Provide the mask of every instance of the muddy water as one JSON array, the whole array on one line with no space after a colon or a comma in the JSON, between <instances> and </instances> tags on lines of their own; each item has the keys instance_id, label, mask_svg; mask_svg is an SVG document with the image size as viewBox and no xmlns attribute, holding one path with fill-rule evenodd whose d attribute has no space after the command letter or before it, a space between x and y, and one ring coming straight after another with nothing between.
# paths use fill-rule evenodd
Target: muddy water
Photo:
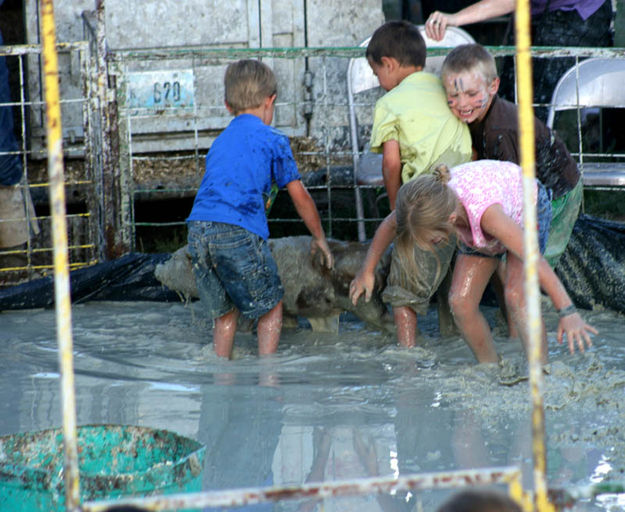
<instances>
[{"instance_id":1,"label":"muddy water","mask_svg":"<svg viewBox=\"0 0 625 512\"><path fill-rule=\"evenodd\" d=\"M522 466L526 486L532 485L529 395L524 358L519 342L498 337L498 349L504 356L504 366L477 365L463 342L458 338L439 339L433 310L422 323L423 347L411 350L398 349L388 337L367 330L355 320L344 318L338 335L313 333L304 324L284 332L278 355L260 361L255 355L255 340L251 334L237 334L235 359L227 363L213 356L210 335L198 305L155 303L91 303L73 307L77 414L79 423L119 423L164 428L198 439L208 447L203 481L206 489L295 484L310 481L509 465ZM596 311L585 315L601 332L588 354L572 356L554 340L555 313L546 312L550 333L550 364L545 386L549 484L553 487L573 487L609 480L625 480L625 318L610 312ZM54 316L52 309L0 313L0 435L61 426ZM250 510L292 510L357 511L433 510L446 493L425 493L413 496L369 497L315 502L285 502ZM606 495L595 501L578 502L576 510L625 510L625 495Z\"/></svg>"}]
</instances>

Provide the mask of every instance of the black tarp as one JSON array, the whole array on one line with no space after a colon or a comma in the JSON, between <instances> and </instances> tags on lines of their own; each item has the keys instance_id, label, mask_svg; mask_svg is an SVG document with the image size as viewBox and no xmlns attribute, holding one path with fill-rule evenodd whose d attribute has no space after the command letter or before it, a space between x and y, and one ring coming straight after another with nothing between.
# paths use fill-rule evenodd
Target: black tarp
<instances>
[{"instance_id":1,"label":"black tarp","mask_svg":"<svg viewBox=\"0 0 625 512\"><path fill-rule=\"evenodd\" d=\"M591 309L597 305L625 314L625 224L585 215L581 215L576 222L572 235L566 250L557 266L556 271L577 307Z\"/></svg>"},{"instance_id":2,"label":"black tarp","mask_svg":"<svg viewBox=\"0 0 625 512\"><path fill-rule=\"evenodd\" d=\"M581 215L576 222L569 244L558 265L556 271L577 307L590 309L598 305L625 314L625 224L585 215ZM151 254L131 253L117 259L70 272L71 297L73 302L83 302L91 300L132 301L180 301L178 294L162 285L154 276L155 266L169 258L171 254ZM0 310L8 310L50 307L54 304L54 289L52 276L0 290Z\"/></svg>"},{"instance_id":3,"label":"black tarp","mask_svg":"<svg viewBox=\"0 0 625 512\"><path fill-rule=\"evenodd\" d=\"M117 259L70 272L70 282L71 298L74 303L96 300L127 301L180 301L180 297L174 292L163 286L154 276L154 269L156 265L168 259L171 254L152 254L130 253ZM54 284L53 277L46 277L26 283L0 290L0 310L30 309L54 306Z\"/></svg>"}]
</instances>

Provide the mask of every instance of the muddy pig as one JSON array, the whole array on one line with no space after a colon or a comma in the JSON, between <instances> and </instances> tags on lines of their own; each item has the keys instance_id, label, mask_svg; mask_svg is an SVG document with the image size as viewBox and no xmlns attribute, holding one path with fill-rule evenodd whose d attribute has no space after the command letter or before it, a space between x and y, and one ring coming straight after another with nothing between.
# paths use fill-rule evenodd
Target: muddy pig
<instances>
[{"instance_id":1,"label":"muddy pig","mask_svg":"<svg viewBox=\"0 0 625 512\"><path fill-rule=\"evenodd\" d=\"M317 261L313 261L310 254L311 236L297 236L272 239L268 241L273 256L276 262L285 292L283 299L285 322L290 317L306 317L314 331L336 332L338 328L338 317L343 310L351 312L368 325L378 329L391 332L394 328L392 318L380 298L380 290L384 287L391 257L385 257L376 269L376 290L368 304L362 298L355 307L349 299L349 284L359 269L365 257L369 243L349 242L328 239L330 248L335 258L335 267L331 270L326 269ZM186 245L175 252L169 260L156 266L155 275L159 281L170 289L179 293L186 299L198 298L197 290Z\"/></svg>"}]
</instances>

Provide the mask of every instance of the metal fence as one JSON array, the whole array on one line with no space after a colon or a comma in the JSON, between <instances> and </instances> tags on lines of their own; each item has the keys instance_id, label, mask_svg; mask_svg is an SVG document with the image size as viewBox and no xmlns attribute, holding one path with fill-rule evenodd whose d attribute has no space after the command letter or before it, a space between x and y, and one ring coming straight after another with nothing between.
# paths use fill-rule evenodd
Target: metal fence
<instances>
[{"instance_id":1,"label":"metal fence","mask_svg":"<svg viewBox=\"0 0 625 512\"><path fill-rule=\"evenodd\" d=\"M347 74L350 59L363 57L363 48L297 48L265 49L192 47L105 51L104 35L96 33L85 19L86 37L92 43L59 44L62 69L70 69L66 78L80 85L67 97L61 73L63 117L80 116L82 128L64 130L66 161L66 188L71 268L78 268L131 251L168 252L186 242L185 221L204 170L204 157L214 139L231 119L223 103L223 73L228 63L241 58L260 58L275 70L279 85L274 124L291 138L293 151L305 184L317 203L328 236L343 239L354 239L372 234L388 207L381 186L359 184L353 170L368 141L375 101L384 92L375 87L348 97ZM23 222L36 221L41 232L30 231L25 245L0 249L0 285L32 279L48 273L52 266L44 145L37 143L44 113L41 89L29 72L40 67L40 47L22 45L0 47L0 54L10 59L14 100L9 105L13 110L25 177L17 188L31 193L36 213L31 219L27 211ZM614 136L599 133L606 128L599 108L580 110L575 104L569 111L558 113L555 125L577 160L585 165L596 160L616 164L625 161L625 150L612 144ZM269 217L272 237L306 233L285 192L281 191ZM533 49L537 58L557 59L570 58L572 63L587 57L604 57L619 62L625 55L624 49ZM512 47L491 47L500 64L514 52ZM350 114L353 110L356 125L357 143L350 135ZM428 56L445 55L446 49L428 49ZM625 107L624 101L613 106Z\"/></svg>"},{"instance_id":2,"label":"metal fence","mask_svg":"<svg viewBox=\"0 0 625 512\"><path fill-rule=\"evenodd\" d=\"M199 48L194 47L145 51L112 52L110 69L115 76L119 94L120 167L128 179L129 209L123 223L134 248L144 249L145 232L158 237L157 229L182 228L204 170L204 157L213 140L232 118L224 106L222 82L225 68L229 63L241 58L260 58L276 71L279 86L273 124L291 137L293 151L305 184L313 194L330 236L353 238L355 234L354 181L352 170L352 148L350 144L346 73L349 58L362 56L362 49L347 48L299 49L292 48L263 50ZM298 219L294 218L286 200L282 202L280 193L269 218L272 236L290 234L300 229ZM366 140L374 102L381 92L376 90L362 98L356 107L363 122L361 129L362 140ZM171 208L145 208L146 204L161 205L170 200Z\"/></svg>"},{"instance_id":3,"label":"metal fence","mask_svg":"<svg viewBox=\"0 0 625 512\"><path fill-rule=\"evenodd\" d=\"M52 267L52 252L50 210L47 197L49 186L45 147L36 142L45 140L43 125L45 114L42 85L38 71L41 67L41 47L33 45L0 46L0 57L4 57L10 74L11 102L0 103L0 107L10 109L18 146L17 152L5 149L0 155L17 155L23 170L22 180L14 187L1 187L3 216L0 237L0 285L13 284L45 275ZM79 94L65 94L60 101L63 116L76 115L80 118L80 134L68 129L64 134L67 139L66 152L68 158L66 167L65 184L67 195L70 265L74 269L90 265L97 260L98 243L95 193L97 178L93 158L96 139L94 123L97 111L92 82L96 76L88 45L83 42L59 44L59 57L65 66L64 80L75 82Z\"/></svg>"},{"instance_id":4,"label":"metal fence","mask_svg":"<svg viewBox=\"0 0 625 512\"><path fill-rule=\"evenodd\" d=\"M184 243L180 231L203 172L203 158L215 136L226 126L230 118L223 104L222 78L227 64L239 58L259 58L270 64L278 76L279 91L274 124L291 137L294 153L305 183L315 198L330 236L352 239L371 236L382 215L388 211L382 188L357 179L353 174L369 136L374 104L383 92L380 88L367 89L350 97L347 85L350 59L362 58L363 48L271 49L222 49L193 47L183 48L112 52L109 64L117 83L120 130L120 167L126 179L129 208L122 222L132 249L145 249L145 239L168 237ZM595 95L579 95L559 103L554 126L565 140L575 158L589 167L590 162L621 162L625 160L624 148L617 148L606 139L600 106L625 106L625 99L608 103L602 86ZM535 49L536 59L563 60L566 66L575 64L585 57L607 57L621 63L622 51L618 49ZM301 222L279 201L269 218L272 237L297 232ZM505 68L504 59L512 54L511 47L490 48L497 57L500 69ZM619 179L593 182L594 185L624 185ZM443 55L447 50L429 49L428 56ZM550 104L536 103L545 115ZM579 110L579 104L585 100L587 109ZM350 138L350 127L356 131L356 137ZM585 78L577 76L581 88ZM168 199L171 206L163 206Z\"/></svg>"}]
</instances>

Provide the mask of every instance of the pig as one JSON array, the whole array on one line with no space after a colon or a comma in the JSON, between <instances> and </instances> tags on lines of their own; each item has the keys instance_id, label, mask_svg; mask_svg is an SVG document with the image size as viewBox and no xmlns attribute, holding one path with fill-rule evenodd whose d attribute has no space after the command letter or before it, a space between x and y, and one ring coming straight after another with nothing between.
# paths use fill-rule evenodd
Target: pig
<instances>
[{"instance_id":1,"label":"pig","mask_svg":"<svg viewBox=\"0 0 625 512\"><path fill-rule=\"evenodd\" d=\"M333 239L327 240L335 259L335 264L332 270L323 267L318 260L311 258L310 251L311 236L294 236L267 240L277 265L285 292L283 300L285 323L288 327L288 318L305 317L309 322L313 330L319 332L338 332L338 316L344 311L349 311L370 327L390 333L395 331L392 317L380 297L380 292L384 287L390 263L390 253L387 254L376 268L376 290L368 303L361 299L354 306L349 298L349 286L364 260L369 243L341 241ZM199 298L187 246L178 249L167 261L156 266L154 274L158 281L170 289L178 293L187 300Z\"/></svg>"}]
</instances>

